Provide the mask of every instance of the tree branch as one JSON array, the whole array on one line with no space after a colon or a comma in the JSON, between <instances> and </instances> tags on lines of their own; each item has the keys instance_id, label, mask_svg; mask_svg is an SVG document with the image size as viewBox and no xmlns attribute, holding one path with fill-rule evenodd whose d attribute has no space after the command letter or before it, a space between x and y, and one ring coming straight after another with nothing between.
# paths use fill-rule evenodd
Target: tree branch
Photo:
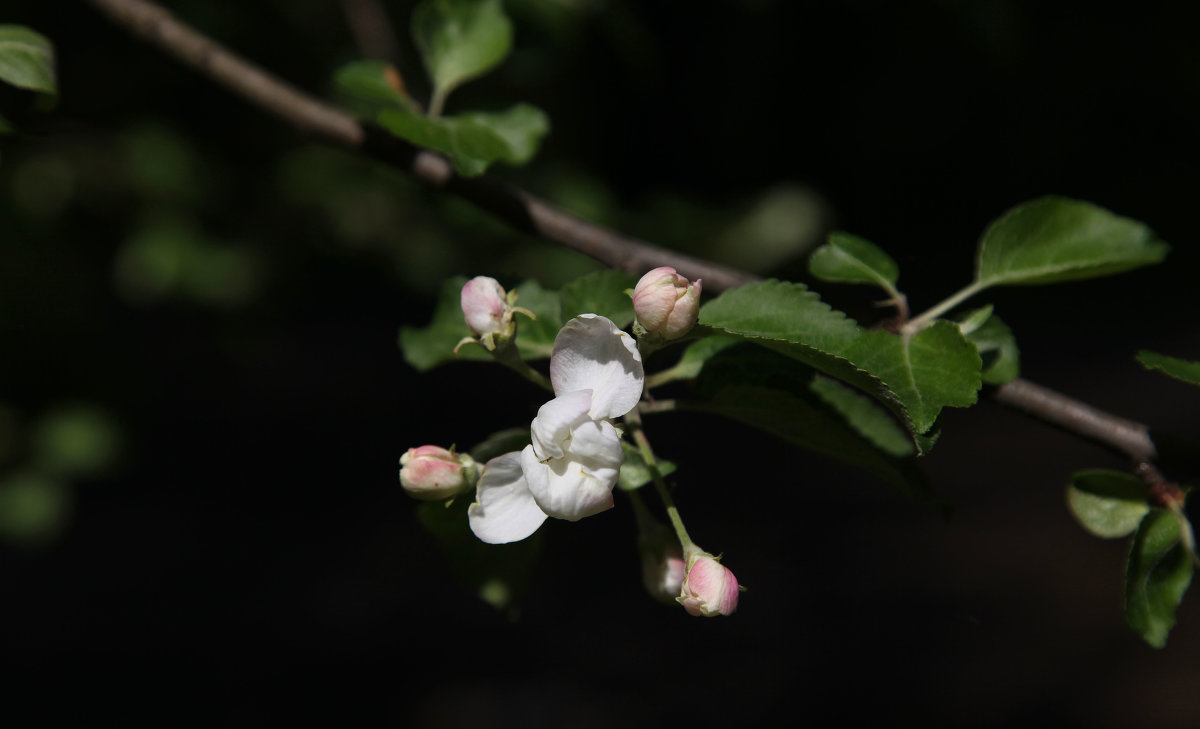
<instances>
[{"instance_id":1,"label":"tree branch","mask_svg":"<svg viewBox=\"0 0 1200 729\"><path fill-rule=\"evenodd\" d=\"M166 10L146 0L87 0L119 25L317 139L336 146L357 151L403 169L427 183L460 196L525 233L571 248L614 268L637 275L657 266L671 265L690 278L703 278L706 290L716 292L760 280L757 276L668 250L590 223L557 209L529 192L490 178L459 178L444 157L415 147L373 126L365 125L343 111L307 95L281 79L261 69L172 17ZM1154 460L1158 453L1147 426L1121 418L1019 378L993 391L996 401L1145 463Z\"/></svg>"},{"instance_id":2,"label":"tree branch","mask_svg":"<svg viewBox=\"0 0 1200 729\"><path fill-rule=\"evenodd\" d=\"M1154 461L1158 455L1156 447L1150 436L1150 429L1145 425L1104 412L1092 406L1026 380L1018 378L995 389L992 393L993 398L1000 403L1126 455L1140 463Z\"/></svg>"},{"instance_id":3,"label":"tree branch","mask_svg":"<svg viewBox=\"0 0 1200 729\"><path fill-rule=\"evenodd\" d=\"M351 115L307 95L175 19L168 11L146 0L87 0L119 25L317 139L347 149L360 150L380 160L399 167L430 184L463 197L521 231L576 250L614 268L637 274L658 266L671 265L688 278L702 278L709 290L725 290L757 279L748 274L646 243L589 223L557 209L532 194L492 179L456 177L449 163L439 155L412 146L382 131L362 124Z\"/></svg>"}]
</instances>

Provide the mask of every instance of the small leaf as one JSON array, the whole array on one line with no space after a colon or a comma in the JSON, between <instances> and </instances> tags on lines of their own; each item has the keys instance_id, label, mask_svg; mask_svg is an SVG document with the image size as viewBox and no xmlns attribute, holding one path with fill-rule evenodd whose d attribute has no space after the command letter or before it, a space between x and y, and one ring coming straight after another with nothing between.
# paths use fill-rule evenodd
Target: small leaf
<instances>
[{"instance_id":1,"label":"small leaf","mask_svg":"<svg viewBox=\"0 0 1200 729\"><path fill-rule=\"evenodd\" d=\"M1162 372L1176 379L1195 385L1200 385L1200 362L1190 361L1168 356L1147 350L1140 350L1137 355L1137 359L1145 368Z\"/></svg>"},{"instance_id":2,"label":"small leaf","mask_svg":"<svg viewBox=\"0 0 1200 729\"><path fill-rule=\"evenodd\" d=\"M890 293L894 293L899 274L898 265L886 252L867 240L844 232L837 231L830 234L827 243L814 251L809 260L809 270L811 274L826 281L869 284L877 286Z\"/></svg>"},{"instance_id":3,"label":"small leaf","mask_svg":"<svg viewBox=\"0 0 1200 729\"><path fill-rule=\"evenodd\" d=\"M57 95L57 88L54 66L54 53L52 45L47 38L24 26L12 25L0 25L0 81L21 88L45 94Z\"/></svg>"},{"instance_id":4,"label":"small leaf","mask_svg":"<svg viewBox=\"0 0 1200 729\"><path fill-rule=\"evenodd\" d=\"M1001 385L1018 377L1020 372L1019 351L1012 331L1000 318L992 313L992 307L989 305L966 314L958 325L969 342L975 345L982 361L981 379L986 384Z\"/></svg>"},{"instance_id":5,"label":"small leaf","mask_svg":"<svg viewBox=\"0 0 1200 729\"><path fill-rule=\"evenodd\" d=\"M409 108L387 108L379 111L378 123L391 133L419 146L446 153L460 175L471 177L481 174L494 162L501 161L517 165L526 163L536 151L538 142L548 128L544 114L529 105L518 105L507 111L494 114L475 113L456 117L428 118Z\"/></svg>"},{"instance_id":6,"label":"small leaf","mask_svg":"<svg viewBox=\"0 0 1200 729\"><path fill-rule=\"evenodd\" d=\"M1175 612L1191 580L1194 567L1190 557L1180 542L1180 523L1174 514L1162 509L1152 509L1142 521L1134 537L1127 565L1124 590L1125 602L1125 616L1128 624L1152 646L1162 649L1175 622Z\"/></svg>"},{"instance_id":7,"label":"small leaf","mask_svg":"<svg viewBox=\"0 0 1200 729\"><path fill-rule=\"evenodd\" d=\"M637 448L626 442L621 442L625 458L619 473L618 484L621 489L629 491L639 489L653 480L650 469ZM674 472L677 467L674 463L666 460L656 459L656 465L660 475L664 477Z\"/></svg>"},{"instance_id":8,"label":"small leaf","mask_svg":"<svg viewBox=\"0 0 1200 729\"><path fill-rule=\"evenodd\" d=\"M529 104L520 103L502 112L469 112L458 115L457 119L463 123L485 127L501 138L507 147L506 153L501 159L510 164L519 166L525 164L535 156L542 138L549 132L550 126L549 119L543 111Z\"/></svg>"},{"instance_id":9,"label":"small leaf","mask_svg":"<svg viewBox=\"0 0 1200 729\"><path fill-rule=\"evenodd\" d=\"M395 108L414 109L413 101L402 91L400 78L394 67L384 61L369 60L352 62L341 67L334 76L335 84L346 96L350 97L363 115L373 119L384 108Z\"/></svg>"},{"instance_id":10,"label":"small leaf","mask_svg":"<svg viewBox=\"0 0 1200 729\"><path fill-rule=\"evenodd\" d=\"M992 223L982 237L978 255L977 286L1042 284L1107 275L1162 261L1169 249L1148 227L1132 219L1121 217L1090 203L1053 196L1047 196L1017 206Z\"/></svg>"},{"instance_id":11,"label":"small leaf","mask_svg":"<svg viewBox=\"0 0 1200 729\"><path fill-rule=\"evenodd\" d=\"M449 157L457 172L466 177L477 176L483 173L492 162L505 158L510 153L507 143L501 137L486 126L449 117L432 119L409 109L383 109L378 116L378 123L392 133L416 145L443 152Z\"/></svg>"},{"instance_id":12,"label":"small leaf","mask_svg":"<svg viewBox=\"0 0 1200 729\"><path fill-rule=\"evenodd\" d=\"M588 274L566 285L561 289L562 315L564 322L582 313L594 313L610 318L618 328L623 328L633 321L634 315L631 297L624 292L636 285L636 280L633 276L618 271L606 270Z\"/></svg>"},{"instance_id":13,"label":"small leaf","mask_svg":"<svg viewBox=\"0 0 1200 729\"><path fill-rule=\"evenodd\" d=\"M505 59L512 47L512 25L505 13L500 0L424 0L415 9L412 16L412 31L414 40L435 88L443 96L464 82L485 74Z\"/></svg>"},{"instance_id":14,"label":"small leaf","mask_svg":"<svg viewBox=\"0 0 1200 729\"><path fill-rule=\"evenodd\" d=\"M528 587L541 545L541 533L513 544L491 545L482 542L470 531L466 511L473 498L467 495L456 498L448 507L442 502L428 502L418 505L418 517L421 523L440 543L452 572L462 585L510 618L518 617L521 600Z\"/></svg>"},{"instance_id":15,"label":"small leaf","mask_svg":"<svg viewBox=\"0 0 1200 729\"><path fill-rule=\"evenodd\" d=\"M1131 474L1115 471L1098 469L1075 472L1067 489L1067 502L1072 513L1083 527L1093 535L1104 538L1117 538L1132 534L1150 510L1147 500L1147 490L1141 480Z\"/></svg>"}]
</instances>

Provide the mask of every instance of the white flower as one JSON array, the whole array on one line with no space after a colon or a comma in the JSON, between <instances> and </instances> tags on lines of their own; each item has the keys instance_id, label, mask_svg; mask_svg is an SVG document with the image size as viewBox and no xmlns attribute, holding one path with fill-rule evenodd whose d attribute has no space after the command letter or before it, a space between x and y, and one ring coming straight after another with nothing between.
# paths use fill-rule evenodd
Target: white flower
<instances>
[{"instance_id":1,"label":"white flower","mask_svg":"<svg viewBox=\"0 0 1200 729\"><path fill-rule=\"evenodd\" d=\"M613 507L612 489L615 484L623 458L619 435L609 419L624 415L636 405L641 396L644 376L640 355L633 339L604 317L586 313L569 321L557 335L550 365L551 381L557 397L544 404L531 424L531 444L519 453L510 453L488 462L477 486L477 496L468 513L471 529L483 542L504 543L524 539L535 531L547 516L575 521ZM520 474L515 467L519 458Z\"/></svg>"}]
</instances>

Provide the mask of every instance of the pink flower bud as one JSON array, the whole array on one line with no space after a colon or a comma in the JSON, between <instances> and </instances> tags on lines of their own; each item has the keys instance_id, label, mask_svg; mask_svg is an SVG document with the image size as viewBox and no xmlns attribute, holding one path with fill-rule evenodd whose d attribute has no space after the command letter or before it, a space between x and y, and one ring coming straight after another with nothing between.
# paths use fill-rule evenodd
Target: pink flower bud
<instances>
[{"instance_id":1,"label":"pink flower bud","mask_svg":"<svg viewBox=\"0 0 1200 729\"><path fill-rule=\"evenodd\" d=\"M461 305L467 325L476 336L481 337L488 335L511 335L513 310L507 299L506 292L495 279L484 276L478 276L467 282L463 287L461 293Z\"/></svg>"},{"instance_id":2,"label":"pink flower bud","mask_svg":"<svg viewBox=\"0 0 1200 729\"><path fill-rule=\"evenodd\" d=\"M690 282L671 267L660 267L650 271L642 277L634 289L633 304L638 323L648 334L656 334L665 340L676 339L688 333L696 323L702 286L702 280Z\"/></svg>"},{"instance_id":3,"label":"pink flower bud","mask_svg":"<svg viewBox=\"0 0 1200 729\"><path fill-rule=\"evenodd\" d=\"M676 599L690 615L710 617L732 614L736 609L739 595L739 588L737 580L733 573L718 562L712 555L703 552L691 554L680 596Z\"/></svg>"},{"instance_id":4,"label":"pink flower bud","mask_svg":"<svg viewBox=\"0 0 1200 729\"><path fill-rule=\"evenodd\" d=\"M451 497L471 485L475 479L475 462L469 455L456 453L437 446L428 445L409 449L400 459L401 469L399 475L403 487L410 496L422 500L438 500Z\"/></svg>"}]
</instances>

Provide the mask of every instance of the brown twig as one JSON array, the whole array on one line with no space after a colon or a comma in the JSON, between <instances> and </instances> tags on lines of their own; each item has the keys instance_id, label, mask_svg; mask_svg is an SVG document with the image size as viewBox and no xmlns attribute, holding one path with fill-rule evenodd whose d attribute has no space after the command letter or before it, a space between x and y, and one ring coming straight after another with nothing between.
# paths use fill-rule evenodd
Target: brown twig
<instances>
[{"instance_id":1,"label":"brown twig","mask_svg":"<svg viewBox=\"0 0 1200 729\"><path fill-rule=\"evenodd\" d=\"M668 250L583 221L514 186L484 177L467 179L455 175L449 163L439 155L415 147L370 126L366 126L344 112L307 95L277 77L261 69L172 17L166 10L146 0L87 0L118 24L317 139L333 145L355 150L404 169L427 183L460 196L524 232L583 253L611 267L638 274L656 266L671 265L690 278L703 278L706 291L717 292L760 280L757 276ZM1101 411L1091 406L1019 378L996 389L992 395L1000 403L1094 441L1141 462L1152 462L1158 454L1146 426Z\"/></svg>"},{"instance_id":2,"label":"brown twig","mask_svg":"<svg viewBox=\"0 0 1200 729\"><path fill-rule=\"evenodd\" d=\"M1146 425L1107 413L1092 406L1026 380L1018 378L999 387L991 394L996 401L1105 446L1127 456L1139 463L1154 461L1157 457L1157 450Z\"/></svg>"}]
</instances>

